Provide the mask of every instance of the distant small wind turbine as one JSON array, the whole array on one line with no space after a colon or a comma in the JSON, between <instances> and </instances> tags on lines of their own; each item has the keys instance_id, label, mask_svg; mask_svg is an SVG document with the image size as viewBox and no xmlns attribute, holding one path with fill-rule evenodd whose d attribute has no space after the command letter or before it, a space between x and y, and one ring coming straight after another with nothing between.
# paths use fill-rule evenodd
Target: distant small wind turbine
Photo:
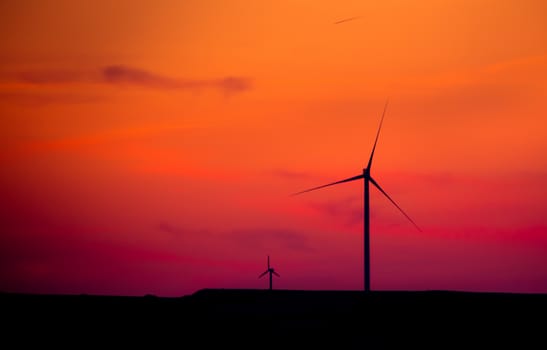
<instances>
[{"instance_id":1,"label":"distant small wind turbine","mask_svg":"<svg viewBox=\"0 0 547 350\"><path fill-rule=\"evenodd\" d=\"M270 267L270 258L268 255L267 265L268 267L266 271L261 274L258 278L260 278L269 273L269 289L272 290L272 275L277 275L275 276L279 277L281 276L277 273L276 273L274 269Z\"/></svg>"},{"instance_id":2,"label":"distant small wind turbine","mask_svg":"<svg viewBox=\"0 0 547 350\"><path fill-rule=\"evenodd\" d=\"M388 102L386 101L374 144L372 150L367 167L363 169L363 173L349 178L295 193L292 195L297 195L330 186L361 179L364 179L364 289L366 292L370 291L370 231L369 208L369 184L371 183L394 204L409 221L421 232L420 228L416 224L401 208L380 186L371 176L371 168L374 154L380 132L387 107Z\"/></svg>"}]
</instances>

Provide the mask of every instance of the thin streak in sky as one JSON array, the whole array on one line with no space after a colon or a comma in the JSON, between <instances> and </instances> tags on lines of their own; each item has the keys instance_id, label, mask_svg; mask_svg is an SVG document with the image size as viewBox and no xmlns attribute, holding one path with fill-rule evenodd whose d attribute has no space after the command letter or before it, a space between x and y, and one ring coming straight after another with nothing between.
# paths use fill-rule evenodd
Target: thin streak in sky
<instances>
[{"instance_id":1,"label":"thin streak in sky","mask_svg":"<svg viewBox=\"0 0 547 350\"><path fill-rule=\"evenodd\" d=\"M350 21L356 20L360 18L359 16L355 17L352 17L348 18L335 22L334 23L334 24L338 24Z\"/></svg>"}]
</instances>

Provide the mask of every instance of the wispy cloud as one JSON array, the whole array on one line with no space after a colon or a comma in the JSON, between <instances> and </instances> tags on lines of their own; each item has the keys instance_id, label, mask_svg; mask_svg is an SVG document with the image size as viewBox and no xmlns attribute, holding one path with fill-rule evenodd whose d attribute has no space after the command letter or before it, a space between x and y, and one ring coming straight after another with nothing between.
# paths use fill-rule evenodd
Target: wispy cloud
<instances>
[{"instance_id":1,"label":"wispy cloud","mask_svg":"<svg viewBox=\"0 0 547 350\"><path fill-rule=\"evenodd\" d=\"M167 89L180 88L181 86L180 81L167 77L162 76L148 71L121 65L114 65L106 67L101 70L101 75L107 83L116 84L127 84L138 85L157 88Z\"/></svg>"},{"instance_id":2,"label":"wispy cloud","mask_svg":"<svg viewBox=\"0 0 547 350\"><path fill-rule=\"evenodd\" d=\"M248 79L240 77L227 77L219 79L214 79L208 80L204 79L200 80L182 79L178 79L164 76L140 69L121 65L112 65L102 69L102 75L106 82L113 84L123 84L144 86L152 88L189 90L205 88L216 88L228 93L239 92L250 89L250 83Z\"/></svg>"},{"instance_id":3,"label":"wispy cloud","mask_svg":"<svg viewBox=\"0 0 547 350\"><path fill-rule=\"evenodd\" d=\"M301 233L289 230L265 228L259 228L255 229L249 229L233 231L229 235L232 239L240 243L256 248L272 249L274 247L280 247L295 251L309 251L313 250L308 240L307 236Z\"/></svg>"},{"instance_id":4,"label":"wispy cloud","mask_svg":"<svg viewBox=\"0 0 547 350\"><path fill-rule=\"evenodd\" d=\"M305 234L290 230L285 229L265 228L238 229L231 231L218 232L205 230L197 230L163 221L155 228L166 233L178 241L184 241L186 238L199 236L201 244L193 245L194 252L203 248L204 252L209 245L218 246L244 246L261 249L274 248L281 248L296 251L309 251L313 250Z\"/></svg>"},{"instance_id":5,"label":"wispy cloud","mask_svg":"<svg viewBox=\"0 0 547 350\"><path fill-rule=\"evenodd\" d=\"M362 207L359 207L359 201L362 200L358 197L349 197L341 200L334 200L326 202L314 204L311 204L312 208L325 215L343 221L344 225L351 227L362 223L363 219Z\"/></svg>"},{"instance_id":6,"label":"wispy cloud","mask_svg":"<svg viewBox=\"0 0 547 350\"><path fill-rule=\"evenodd\" d=\"M236 76L228 76L219 78L203 79L187 79L162 75L151 71L125 65L109 65L99 69L93 70L70 70L58 69L32 70L3 73L2 80L10 82L39 85L44 85L86 83L99 83L113 85L138 86L154 89L189 90L212 89L216 89L221 91L226 94L231 94L245 91L251 89L251 82L248 78Z\"/></svg>"},{"instance_id":7,"label":"wispy cloud","mask_svg":"<svg viewBox=\"0 0 547 350\"><path fill-rule=\"evenodd\" d=\"M157 228L161 231L166 232L170 234L177 235L177 236L186 234L188 232L187 231L180 227L178 227L166 222L160 222Z\"/></svg>"}]
</instances>

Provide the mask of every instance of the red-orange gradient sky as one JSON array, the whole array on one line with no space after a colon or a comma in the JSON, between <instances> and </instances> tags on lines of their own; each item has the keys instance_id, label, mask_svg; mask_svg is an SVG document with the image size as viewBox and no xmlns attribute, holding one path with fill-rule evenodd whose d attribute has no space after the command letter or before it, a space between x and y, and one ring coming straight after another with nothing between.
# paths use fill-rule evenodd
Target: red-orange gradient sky
<instances>
[{"instance_id":1,"label":"red-orange gradient sky","mask_svg":"<svg viewBox=\"0 0 547 350\"><path fill-rule=\"evenodd\" d=\"M267 1L239 0L137 1L7 0L0 3L0 290L9 292L72 293L179 296L204 288L266 288L268 280L256 278L265 270L268 253L281 277L274 280L274 287L288 289L361 289L363 285L362 182L355 182L295 197L288 196L293 192L359 174L366 165L385 99L390 99L372 175L422 228L420 233L375 189L371 194L372 289L380 290L446 289L476 291L547 292L547 4L544 0L350 1ZM338 24L333 23L351 17L358 18Z\"/></svg>"}]
</instances>

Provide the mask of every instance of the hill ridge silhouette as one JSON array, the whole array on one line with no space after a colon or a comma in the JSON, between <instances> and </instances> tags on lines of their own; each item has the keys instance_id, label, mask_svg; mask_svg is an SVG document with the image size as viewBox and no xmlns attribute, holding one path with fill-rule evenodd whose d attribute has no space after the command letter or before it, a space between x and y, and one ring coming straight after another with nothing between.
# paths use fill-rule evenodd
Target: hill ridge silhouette
<instances>
[{"instance_id":1,"label":"hill ridge silhouette","mask_svg":"<svg viewBox=\"0 0 547 350\"><path fill-rule=\"evenodd\" d=\"M241 348L257 348L254 334L272 334L272 338L265 341L268 346L282 346L290 348L295 346L353 348L432 347L471 347L514 346L519 348L540 347L546 344L544 316L547 312L547 294L490 293L451 291L364 291L228 289L205 288L182 297L157 297L149 295L138 297L79 295L44 295L0 293L0 305L5 320L4 333L24 346L27 339L39 339L51 345L73 346L74 342L83 339L99 344L141 345L145 341L157 347L159 342L166 345L173 343L187 345L198 342L201 346L237 346Z\"/></svg>"}]
</instances>

